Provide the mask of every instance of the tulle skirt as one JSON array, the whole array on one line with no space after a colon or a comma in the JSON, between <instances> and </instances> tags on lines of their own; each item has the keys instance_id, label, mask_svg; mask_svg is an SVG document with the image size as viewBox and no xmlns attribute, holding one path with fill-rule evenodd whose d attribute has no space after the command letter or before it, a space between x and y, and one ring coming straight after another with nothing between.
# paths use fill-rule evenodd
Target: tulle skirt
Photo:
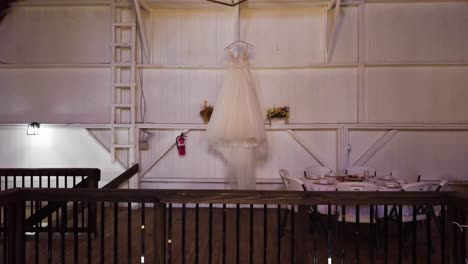
<instances>
[{"instance_id":1,"label":"tulle skirt","mask_svg":"<svg viewBox=\"0 0 468 264\"><path fill-rule=\"evenodd\" d=\"M221 153L227 164L226 189L256 189L256 178L255 174L256 154L256 147L263 143L266 137L263 115L260 107L253 80L247 67L236 67L228 69L225 80L214 106L214 110L209 123L207 131L208 141Z\"/></svg>"},{"instance_id":2,"label":"tulle skirt","mask_svg":"<svg viewBox=\"0 0 468 264\"><path fill-rule=\"evenodd\" d=\"M266 136L264 125L264 120L256 92L254 82L247 67L230 68L226 75L225 80L214 106L214 110L209 123L207 131L208 141L215 146L233 146L256 147L265 140Z\"/></svg>"}]
</instances>

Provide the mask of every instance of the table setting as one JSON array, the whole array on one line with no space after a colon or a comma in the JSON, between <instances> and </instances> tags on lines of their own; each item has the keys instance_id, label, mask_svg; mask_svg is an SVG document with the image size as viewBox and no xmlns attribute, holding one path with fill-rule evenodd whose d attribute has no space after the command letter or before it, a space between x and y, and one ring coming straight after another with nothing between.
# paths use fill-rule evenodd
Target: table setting
<instances>
[{"instance_id":1,"label":"table setting","mask_svg":"<svg viewBox=\"0 0 468 264\"><path fill-rule=\"evenodd\" d=\"M390 176L368 177L354 175L344 175L342 176L313 176L305 178L304 183L308 191L336 191L337 184L344 182L365 182L372 183L377 185L378 191L401 191L403 186L407 181Z\"/></svg>"}]
</instances>

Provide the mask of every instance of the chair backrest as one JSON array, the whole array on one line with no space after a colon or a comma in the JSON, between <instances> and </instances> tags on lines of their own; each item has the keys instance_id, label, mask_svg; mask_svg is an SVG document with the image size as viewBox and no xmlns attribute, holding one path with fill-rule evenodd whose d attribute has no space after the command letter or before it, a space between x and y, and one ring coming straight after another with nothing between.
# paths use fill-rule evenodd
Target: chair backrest
<instances>
[{"instance_id":1,"label":"chair backrest","mask_svg":"<svg viewBox=\"0 0 468 264\"><path fill-rule=\"evenodd\" d=\"M437 186L435 190L436 191L444 191L445 187L447 186L448 182L447 180L441 180L439 184Z\"/></svg>"},{"instance_id":2,"label":"chair backrest","mask_svg":"<svg viewBox=\"0 0 468 264\"><path fill-rule=\"evenodd\" d=\"M330 175L331 171L329 168L322 166L310 166L312 167L307 167L305 171L305 176L308 178L313 178L315 175L315 177L328 176Z\"/></svg>"},{"instance_id":3,"label":"chair backrest","mask_svg":"<svg viewBox=\"0 0 468 264\"><path fill-rule=\"evenodd\" d=\"M343 183L339 183L337 186L337 191L377 191L377 185L373 184L374 183L362 182L345 182Z\"/></svg>"},{"instance_id":4,"label":"chair backrest","mask_svg":"<svg viewBox=\"0 0 468 264\"><path fill-rule=\"evenodd\" d=\"M405 184L402 188L403 191L431 191L432 189L433 183L427 182L415 182L417 183L413 183Z\"/></svg>"},{"instance_id":5,"label":"chair backrest","mask_svg":"<svg viewBox=\"0 0 468 264\"><path fill-rule=\"evenodd\" d=\"M304 184L300 179L293 177L289 176L289 172L285 169L280 169L279 172L281 178L283 183L285 186L286 190L293 191L305 191L306 189Z\"/></svg>"},{"instance_id":6,"label":"chair backrest","mask_svg":"<svg viewBox=\"0 0 468 264\"><path fill-rule=\"evenodd\" d=\"M364 172L368 170L369 176L376 176L376 171L375 169L363 166L353 166L347 169L347 174L349 175L353 175L364 176Z\"/></svg>"}]
</instances>

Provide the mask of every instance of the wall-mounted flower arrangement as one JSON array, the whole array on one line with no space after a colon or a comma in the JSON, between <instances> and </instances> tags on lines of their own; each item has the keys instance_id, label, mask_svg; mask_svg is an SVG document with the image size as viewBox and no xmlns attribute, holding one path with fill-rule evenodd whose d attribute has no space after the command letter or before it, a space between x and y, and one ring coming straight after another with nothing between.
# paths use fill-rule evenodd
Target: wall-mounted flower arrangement
<instances>
[{"instance_id":1,"label":"wall-mounted flower arrangement","mask_svg":"<svg viewBox=\"0 0 468 264\"><path fill-rule=\"evenodd\" d=\"M210 120L211 116L213 112L214 107L211 105L206 101L204 101L204 103L201 108L200 115L202 118L204 122L204 124L208 124L208 123Z\"/></svg>"},{"instance_id":2,"label":"wall-mounted flower arrangement","mask_svg":"<svg viewBox=\"0 0 468 264\"><path fill-rule=\"evenodd\" d=\"M284 107L279 107L267 108L266 113L266 119L270 124L271 125L272 120L282 120L287 121L287 120L289 116L289 107L287 106L282 106Z\"/></svg>"}]
</instances>

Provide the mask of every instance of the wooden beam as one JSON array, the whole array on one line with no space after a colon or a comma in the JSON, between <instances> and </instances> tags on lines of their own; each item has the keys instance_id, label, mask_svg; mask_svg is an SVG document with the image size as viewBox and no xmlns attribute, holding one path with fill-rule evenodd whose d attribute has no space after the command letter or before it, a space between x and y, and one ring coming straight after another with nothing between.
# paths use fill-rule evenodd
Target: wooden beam
<instances>
[{"instance_id":1,"label":"wooden beam","mask_svg":"<svg viewBox=\"0 0 468 264\"><path fill-rule=\"evenodd\" d=\"M312 151L304 144L301 141L295 134L292 130L288 129L289 130L286 130L291 137L301 146L322 166L324 166L330 169L332 169L332 167L328 166L328 165L325 161L321 160L317 154Z\"/></svg>"},{"instance_id":2,"label":"wooden beam","mask_svg":"<svg viewBox=\"0 0 468 264\"><path fill-rule=\"evenodd\" d=\"M327 61L326 60L327 64L333 53L333 45L335 37L336 29L338 24L339 14L341 4L341 0L331 0L331 2L329 6L327 11L330 11L335 5L334 11L334 15L331 26L330 32L328 36L327 47L327 57L326 55ZM334 4L332 3L337 2Z\"/></svg>"},{"instance_id":3,"label":"wooden beam","mask_svg":"<svg viewBox=\"0 0 468 264\"><path fill-rule=\"evenodd\" d=\"M149 13L151 12L151 9L148 3L144 0L139 0L140 5L143 9L144 10Z\"/></svg>"},{"instance_id":4,"label":"wooden beam","mask_svg":"<svg viewBox=\"0 0 468 264\"><path fill-rule=\"evenodd\" d=\"M111 154L111 149L107 146L101 141L100 141L98 137L92 133L92 130L94 129L86 128L86 132L87 131L89 136L93 139L105 150L110 154ZM126 165L118 158L120 157L116 157L115 161L117 161L117 164L121 166L121 168L126 169ZM109 128L108 130L110 130ZM111 132L112 134L112 131Z\"/></svg>"},{"instance_id":5,"label":"wooden beam","mask_svg":"<svg viewBox=\"0 0 468 264\"><path fill-rule=\"evenodd\" d=\"M352 165L355 166L362 166L376 154L383 146L393 138L398 131L399 130L389 130L391 131L387 131L387 133L380 138Z\"/></svg>"},{"instance_id":6,"label":"wooden beam","mask_svg":"<svg viewBox=\"0 0 468 264\"><path fill-rule=\"evenodd\" d=\"M140 3L140 1L138 0L134 0L134 5L138 23L139 27L139 32L143 49L146 60L147 61L149 62L149 46L143 21L143 18L141 14Z\"/></svg>"},{"instance_id":7,"label":"wooden beam","mask_svg":"<svg viewBox=\"0 0 468 264\"><path fill-rule=\"evenodd\" d=\"M103 185L102 189L110 189L117 188L124 182L128 180L139 172L139 164L134 164L133 166L124 172L120 175L115 178L104 186Z\"/></svg>"}]
</instances>

